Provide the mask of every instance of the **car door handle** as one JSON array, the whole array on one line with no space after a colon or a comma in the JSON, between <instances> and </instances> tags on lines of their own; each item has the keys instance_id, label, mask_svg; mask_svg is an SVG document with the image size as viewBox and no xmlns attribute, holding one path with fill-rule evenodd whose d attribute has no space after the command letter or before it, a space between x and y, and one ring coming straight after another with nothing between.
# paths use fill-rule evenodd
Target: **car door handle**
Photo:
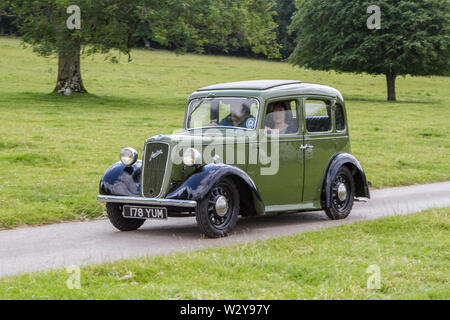
<instances>
[{"instance_id":1,"label":"car door handle","mask_svg":"<svg viewBox=\"0 0 450 320\"><path fill-rule=\"evenodd\" d=\"M309 149L313 149L314 147L314 146L306 144L307 145L301 145L300 147L300 151L301 151Z\"/></svg>"}]
</instances>

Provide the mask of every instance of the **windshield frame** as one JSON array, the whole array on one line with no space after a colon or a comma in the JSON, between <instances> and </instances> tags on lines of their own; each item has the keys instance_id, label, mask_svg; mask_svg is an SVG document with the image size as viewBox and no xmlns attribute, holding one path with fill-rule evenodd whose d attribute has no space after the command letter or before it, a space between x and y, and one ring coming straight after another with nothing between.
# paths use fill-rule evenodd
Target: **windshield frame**
<instances>
[{"instance_id":1,"label":"windshield frame","mask_svg":"<svg viewBox=\"0 0 450 320\"><path fill-rule=\"evenodd\" d=\"M242 97L237 96L235 97L231 96L221 97L213 96L215 97L201 97L190 99L187 104L184 125L184 129L188 131L202 129L214 128L219 129L239 129L249 131L253 131L258 128L260 112L260 107L261 105L259 100L255 97ZM254 100L257 105L257 112L254 117L256 121L254 128L252 129L242 127L228 126L207 126L191 128L188 128L188 124L190 117L192 107L192 103L196 101L207 100L212 100L217 99L224 100L233 99Z\"/></svg>"}]
</instances>

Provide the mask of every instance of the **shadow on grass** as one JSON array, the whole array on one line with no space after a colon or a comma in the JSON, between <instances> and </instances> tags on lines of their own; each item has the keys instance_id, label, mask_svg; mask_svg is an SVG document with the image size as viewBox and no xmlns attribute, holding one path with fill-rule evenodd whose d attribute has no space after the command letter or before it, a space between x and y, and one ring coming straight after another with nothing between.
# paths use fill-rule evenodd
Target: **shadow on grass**
<instances>
[{"instance_id":1,"label":"shadow on grass","mask_svg":"<svg viewBox=\"0 0 450 320\"><path fill-rule=\"evenodd\" d=\"M75 106L81 108L88 108L90 109L98 107L102 109L106 106L111 107L123 108L124 107L171 107L178 106L184 108L186 100L167 97L161 98L162 97L135 98L131 97L101 96L93 94L73 94L69 96L63 96L58 94L52 93L26 92L16 92L14 93L0 93L0 107L10 107L14 104L20 105L21 108L33 108L37 105L48 104L47 106L50 107L61 106L61 104L71 107Z\"/></svg>"}]
</instances>

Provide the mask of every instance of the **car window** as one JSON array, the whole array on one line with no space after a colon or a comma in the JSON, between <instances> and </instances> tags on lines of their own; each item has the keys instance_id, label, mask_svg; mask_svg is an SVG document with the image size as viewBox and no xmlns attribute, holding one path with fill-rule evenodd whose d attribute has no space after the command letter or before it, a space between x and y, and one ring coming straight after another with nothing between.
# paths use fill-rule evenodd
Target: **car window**
<instances>
[{"instance_id":1,"label":"car window","mask_svg":"<svg viewBox=\"0 0 450 320\"><path fill-rule=\"evenodd\" d=\"M240 98L204 98L194 100L190 103L188 111L187 129L215 126L251 129L256 129L256 122L258 111L258 101L254 99Z\"/></svg>"},{"instance_id":2,"label":"car window","mask_svg":"<svg viewBox=\"0 0 450 320\"><path fill-rule=\"evenodd\" d=\"M268 105L265 123L265 129L269 132L274 130L278 130L279 134L288 134L297 133L298 131L297 104L296 100L288 100L286 101L279 101L272 103Z\"/></svg>"},{"instance_id":3,"label":"car window","mask_svg":"<svg viewBox=\"0 0 450 320\"><path fill-rule=\"evenodd\" d=\"M331 116L331 108L330 104L324 101L320 100L309 100L309 99L305 101L305 105L306 127L308 132L326 132L330 131L332 127Z\"/></svg>"},{"instance_id":4,"label":"car window","mask_svg":"<svg viewBox=\"0 0 450 320\"><path fill-rule=\"evenodd\" d=\"M335 119L336 117L336 130L340 131L344 131L346 127L345 123L345 119L343 107L340 104L336 104Z\"/></svg>"}]
</instances>

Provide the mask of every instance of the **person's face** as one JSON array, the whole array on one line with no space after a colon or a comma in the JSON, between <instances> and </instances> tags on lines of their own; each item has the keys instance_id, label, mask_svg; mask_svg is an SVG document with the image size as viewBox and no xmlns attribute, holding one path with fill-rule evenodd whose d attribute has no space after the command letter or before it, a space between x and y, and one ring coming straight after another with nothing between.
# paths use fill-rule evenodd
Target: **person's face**
<instances>
[{"instance_id":1,"label":"person's face","mask_svg":"<svg viewBox=\"0 0 450 320\"><path fill-rule=\"evenodd\" d=\"M243 116L244 115L243 110L243 106L241 105L231 105L230 111L231 113L232 120L236 122L236 121L240 120Z\"/></svg>"},{"instance_id":2,"label":"person's face","mask_svg":"<svg viewBox=\"0 0 450 320\"><path fill-rule=\"evenodd\" d=\"M280 124L285 123L285 110L284 108L280 106L275 106L273 110L273 118L275 123Z\"/></svg>"}]
</instances>

